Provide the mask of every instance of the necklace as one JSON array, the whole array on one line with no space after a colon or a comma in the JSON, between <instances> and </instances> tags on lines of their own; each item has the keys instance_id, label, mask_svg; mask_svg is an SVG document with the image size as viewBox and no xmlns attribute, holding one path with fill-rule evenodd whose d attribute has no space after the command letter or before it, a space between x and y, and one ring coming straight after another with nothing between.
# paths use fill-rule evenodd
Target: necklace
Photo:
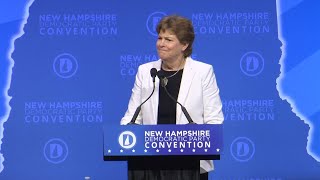
<instances>
[{"instance_id":1,"label":"necklace","mask_svg":"<svg viewBox=\"0 0 320 180\"><path fill-rule=\"evenodd\" d=\"M168 82L168 79L176 75L182 68L182 67L184 60L182 60L179 66L179 69L173 74L169 76L163 78L164 87L165 86L166 86Z\"/></svg>"},{"instance_id":2,"label":"necklace","mask_svg":"<svg viewBox=\"0 0 320 180\"><path fill-rule=\"evenodd\" d=\"M181 69L178 70L173 74L169 76L165 77L166 78L168 79L176 75Z\"/></svg>"}]
</instances>

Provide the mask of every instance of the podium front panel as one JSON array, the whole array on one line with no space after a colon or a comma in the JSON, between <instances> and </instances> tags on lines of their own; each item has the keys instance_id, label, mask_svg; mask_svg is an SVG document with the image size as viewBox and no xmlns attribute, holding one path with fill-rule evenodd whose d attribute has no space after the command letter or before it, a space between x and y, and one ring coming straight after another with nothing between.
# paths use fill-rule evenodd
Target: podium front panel
<instances>
[{"instance_id":1,"label":"podium front panel","mask_svg":"<svg viewBox=\"0 0 320 180\"><path fill-rule=\"evenodd\" d=\"M219 155L223 151L222 136L222 125L205 124L205 125L190 124L184 125L120 125L106 126L104 129L104 154L105 158L120 157L129 157L152 156L206 156Z\"/></svg>"}]
</instances>

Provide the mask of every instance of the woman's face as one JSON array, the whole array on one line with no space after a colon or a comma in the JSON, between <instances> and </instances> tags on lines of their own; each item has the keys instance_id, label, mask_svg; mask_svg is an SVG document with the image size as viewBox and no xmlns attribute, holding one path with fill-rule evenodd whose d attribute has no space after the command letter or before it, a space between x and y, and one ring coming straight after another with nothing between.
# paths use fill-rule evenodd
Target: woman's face
<instances>
[{"instance_id":1,"label":"woman's face","mask_svg":"<svg viewBox=\"0 0 320 180\"><path fill-rule=\"evenodd\" d=\"M157 50L158 54L160 58L161 59L165 61L174 61L179 60L184 56L183 52L188 46L188 44L181 44L176 35L171 32L172 31L167 30L166 31L162 31L159 33L157 43L156 42Z\"/></svg>"}]
</instances>

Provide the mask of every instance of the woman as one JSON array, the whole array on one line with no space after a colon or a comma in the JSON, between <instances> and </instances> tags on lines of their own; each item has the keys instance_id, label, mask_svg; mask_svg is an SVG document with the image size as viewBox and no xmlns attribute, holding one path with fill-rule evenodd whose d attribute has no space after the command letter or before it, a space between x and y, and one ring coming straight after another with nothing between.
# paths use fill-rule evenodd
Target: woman
<instances>
[{"instance_id":1,"label":"woman","mask_svg":"<svg viewBox=\"0 0 320 180\"><path fill-rule=\"evenodd\" d=\"M139 67L126 114L121 120L121 124L128 124L130 121L136 109L151 93L153 89L152 77L150 75L150 69L155 68L159 71L162 70L166 80L166 88L171 95L187 109L194 122L198 124L221 124L224 119L222 112L222 106L216 81L212 66L195 60L190 57L192 53L192 45L195 37L192 22L184 17L174 15L165 17L160 21L157 27L158 39L156 44L159 60L141 65ZM155 91L151 98L141 107L141 111L136 120L136 123L145 125L150 124L187 124L188 120L183 114L180 107L168 96L164 89L159 83L159 79L157 77ZM192 179L199 179L187 170L179 170L169 173L161 170L159 171L129 172L129 177L132 179ZM213 170L213 166L212 161L204 161L200 160L200 167L201 179L208 179L208 171Z\"/></svg>"}]
</instances>

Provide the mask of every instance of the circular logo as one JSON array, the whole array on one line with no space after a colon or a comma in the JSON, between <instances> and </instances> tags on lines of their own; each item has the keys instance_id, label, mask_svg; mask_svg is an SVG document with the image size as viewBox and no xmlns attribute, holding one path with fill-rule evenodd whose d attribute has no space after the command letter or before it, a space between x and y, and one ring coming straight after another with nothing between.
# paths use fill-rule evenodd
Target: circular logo
<instances>
[{"instance_id":1,"label":"circular logo","mask_svg":"<svg viewBox=\"0 0 320 180\"><path fill-rule=\"evenodd\" d=\"M126 148L124 149L129 149L135 146L136 142L136 136L130 131L126 131L122 132L119 136L118 141L121 147Z\"/></svg>"},{"instance_id":2,"label":"circular logo","mask_svg":"<svg viewBox=\"0 0 320 180\"><path fill-rule=\"evenodd\" d=\"M70 54L66 53L65 53L58 55L55 59L53 65L54 72L60 77L63 78L68 78L72 77L77 71L78 67L77 59L76 61L75 57Z\"/></svg>"},{"instance_id":3,"label":"circular logo","mask_svg":"<svg viewBox=\"0 0 320 180\"><path fill-rule=\"evenodd\" d=\"M57 164L61 163L62 162L67 158L68 154L68 147L66 143L62 140L57 138L53 138L46 143L44 147L44 155L47 160L52 163Z\"/></svg>"},{"instance_id":4,"label":"circular logo","mask_svg":"<svg viewBox=\"0 0 320 180\"><path fill-rule=\"evenodd\" d=\"M148 28L149 33L155 36L159 36L158 35L156 31L156 28L160 20L165 16L166 16L166 14L162 12L155 12L151 14L150 14L147 20L146 24L147 30Z\"/></svg>"},{"instance_id":5,"label":"circular logo","mask_svg":"<svg viewBox=\"0 0 320 180\"><path fill-rule=\"evenodd\" d=\"M245 162L250 160L253 156L255 152L255 146L253 142L248 138L244 137L237 137L232 143L230 147L230 150L231 154L235 160L242 162Z\"/></svg>"},{"instance_id":6,"label":"circular logo","mask_svg":"<svg viewBox=\"0 0 320 180\"><path fill-rule=\"evenodd\" d=\"M255 52L246 52L242 57L240 61L240 67L242 72L248 76L256 76L261 73L264 68L264 60L262 56L259 53Z\"/></svg>"}]
</instances>

